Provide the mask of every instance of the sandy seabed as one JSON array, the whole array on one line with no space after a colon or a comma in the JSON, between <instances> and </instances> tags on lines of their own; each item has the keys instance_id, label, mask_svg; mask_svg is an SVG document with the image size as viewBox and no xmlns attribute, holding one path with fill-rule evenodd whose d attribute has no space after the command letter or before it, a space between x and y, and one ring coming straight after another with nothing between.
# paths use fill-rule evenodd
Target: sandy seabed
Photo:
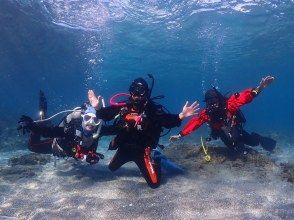
<instances>
[{"instance_id":1,"label":"sandy seabed","mask_svg":"<svg viewBox=\"0 0 294 220\"><path fill-rule=\"evenodd\" d=\"M54 161L53 157L48 155L28 154L10 159L8 165L0 167L0 219L204 219L293 219L294 211L293 164L278 163L264 153L253 150L249 151L247 155L241 155L233 159L228 156L228 149L223 147L211 146L209 152L212 158L212 162L206 162L203 158L203 153L200 146L184 143L168 146L164 151L167 156L185 169L184 173L176 175L164 170L162 176L162 185L155 190L148 187L134 163L128 163L119 170L113 173L108 170L107 165L113 152L106 155L106 159L93 166L71 159Z\"/></svg>"}]
</instances>

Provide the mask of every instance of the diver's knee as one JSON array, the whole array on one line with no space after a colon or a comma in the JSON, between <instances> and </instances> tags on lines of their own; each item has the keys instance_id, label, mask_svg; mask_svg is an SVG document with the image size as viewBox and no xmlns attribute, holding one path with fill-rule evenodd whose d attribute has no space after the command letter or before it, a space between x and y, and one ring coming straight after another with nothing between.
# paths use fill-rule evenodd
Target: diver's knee
<instances>
[{"instance_id":1,"label":"diver's knee","mask_svg":"<svg viewBox=\"0 0 294 220\"><path fill-rule=\"evenodd\" d=\"M108 166L109 170L113 172L117 170L118 168L119 167L114 165L116 164L110 163Z\"/></svg>"},{"instance_id":2,"label":"diver's knee","mask_svg":"<svg viewBox=\"0 0 294 220\"><path fill-rule=\"evenodd\" d=\"M160 186L160 182L159 181L156 183L147 182L150 188L155 189L159 187Z\"/></svg>"}]
</instances>

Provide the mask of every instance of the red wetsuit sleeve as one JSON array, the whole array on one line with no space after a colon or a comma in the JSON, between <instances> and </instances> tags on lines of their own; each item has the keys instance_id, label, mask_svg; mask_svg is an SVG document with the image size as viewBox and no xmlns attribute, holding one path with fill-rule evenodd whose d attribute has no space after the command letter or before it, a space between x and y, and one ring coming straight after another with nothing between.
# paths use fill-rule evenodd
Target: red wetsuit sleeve
<instances>
[{"instance_id":1,"label":"red wetsuit sleeve","mask_svg":"<svg viewBox=\"0 0 294 220\"><path fill-rule=\"evenodd\" d=\"M254 96L254 93L251 91L254 89L247 89L239 93L235 94L230 97L229 98L227 102L227 107L229 112L233 114L242 106L249 103L253 100Z\"/></svg>"},{"instance_id":2,"label":"red wetsuit sleeve","mask_svg":"<svg viewBox=\"0 0 294 220\"><path fill-rule=\"evenodd\" d=\"M181 132L180 131L181 136L185 136L191 133L202 125L209 120L209 116L207 114L205 109L199 113L199 115L191 119L185 126Z\"/></svg>"}]
</instances>

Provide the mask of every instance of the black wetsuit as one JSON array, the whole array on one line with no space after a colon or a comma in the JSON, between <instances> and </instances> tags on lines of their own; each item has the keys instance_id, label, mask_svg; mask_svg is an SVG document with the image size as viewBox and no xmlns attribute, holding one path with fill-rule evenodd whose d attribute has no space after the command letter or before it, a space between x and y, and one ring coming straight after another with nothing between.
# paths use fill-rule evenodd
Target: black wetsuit
<instances>
[{"instance_id":1,"label":"black wetsuit","mask_svg":"<svg viewBox=\"0 0 294 220\"><path fill-rule=\"evenodd\" d=\"M65 119L60 126L48 126L40 124L34 124L31 129L32 131L30 135L28 146L30 151L38 153L49 154L57 154L57 156L73 156L74 154L73 149L83 141L81 137L77 136L77 131L81 130L81 125L82 121L80 117L77 119L73 119L65 123ZM99 137L107 135L112 135L117 134L113 126L102 126L100 132ZM95 138L89 146L86 146L88 151L91 150L96 153L99 138ZM54 149L53 142L55 141L63 150L62 154L58 154ZM41 140L41 136L42 137L47 138Z\"/></svg>"},{"instance_id":2,"label":"black wetsuit","mask_svg":"<svg viewBox=\"0 0 294 220\"><path fill-rule=\"evenodd\" d=\"M110 144L109 149L118 149L115 155L109 164L109 168L111 171L115 171L127 162L134 161L139 168L142 174L150 187L155 188L159 186L160 182L160 161L152 161L151 156L151 150L157 146L163 127L166 128L171 128L176 126L180 126L181 122L178 115L174 114L169 114L164 111L162 106L158 105L151 101L149 101L145 106L140 109L137 109L129 103L126 107L112 106L103 108L97 112L97 117L107 121L111 120L118 116L116 124L118 131L117 135ZM136 120L138 116L140 120Z\"/></svg>"}]
</instances>

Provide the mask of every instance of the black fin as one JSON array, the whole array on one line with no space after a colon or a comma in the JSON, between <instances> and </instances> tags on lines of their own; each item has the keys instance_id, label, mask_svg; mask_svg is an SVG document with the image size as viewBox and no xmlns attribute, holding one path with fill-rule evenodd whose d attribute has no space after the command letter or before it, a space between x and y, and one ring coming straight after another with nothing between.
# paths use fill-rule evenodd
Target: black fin
<instances>
[{"instance_id":1,"label":"black fin","mask_svg":"<svg viewBox=\"0 0 294 220\"><path fill-rule=\"evenodd\" d=\"M276 145L276 141L274 139L267 137L261 137L260 140L260 144L262 147L264 149L271 152L272 151L275 149Z\"/></svg>"}]
</instances>

